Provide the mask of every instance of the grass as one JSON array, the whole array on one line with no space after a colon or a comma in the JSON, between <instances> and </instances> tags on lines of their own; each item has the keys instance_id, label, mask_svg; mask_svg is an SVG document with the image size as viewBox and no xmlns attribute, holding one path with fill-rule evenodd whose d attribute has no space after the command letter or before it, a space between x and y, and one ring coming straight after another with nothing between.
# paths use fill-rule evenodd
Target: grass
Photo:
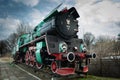
<instances>
[{"instance_id":1,"label":"grass","mask_svg":"<svg viewBox=\"0 0 120 80\"><path fill-rule=\"evenodd\" d=\"M101 77L89 75L85 78L73 79L76 80L120 80L120 77L119 79L117 78L113 78L105 77Z\"/></svg>"}]
</instances>

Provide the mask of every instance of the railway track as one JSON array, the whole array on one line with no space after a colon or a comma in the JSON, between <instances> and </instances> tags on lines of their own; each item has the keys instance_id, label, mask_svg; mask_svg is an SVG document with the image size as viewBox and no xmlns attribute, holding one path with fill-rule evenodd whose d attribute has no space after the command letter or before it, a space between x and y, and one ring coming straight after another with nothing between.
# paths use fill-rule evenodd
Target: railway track
<instances>
[{"instance_id":1,"label":"railway track","mask_svg":"<svg viewBox=\"0 0 120 80\"><path fill-rule=\"evenodd\" d=\"M63 76L62 76L55 74L52 73L49 67L44 67L43 69L39 69L39 70L33 67L28 66L23 63L19 64L19 63L15 65L18 66L24 70L38 77L39 78L41 78L37 80L42 80L40 79L45 80L75 80L79 78L80 78L80 76L76 74L75 75Z\"/></svg>"}]
</instances>

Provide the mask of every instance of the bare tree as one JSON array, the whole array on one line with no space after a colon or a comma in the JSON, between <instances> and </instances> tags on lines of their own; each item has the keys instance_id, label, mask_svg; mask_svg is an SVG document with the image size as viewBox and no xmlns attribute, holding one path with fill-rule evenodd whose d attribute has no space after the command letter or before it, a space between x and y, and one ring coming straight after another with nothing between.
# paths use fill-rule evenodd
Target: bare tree
<instances>
[{"instance_id":1,"label":"bare tree","mask_svg":"<svg viewBox=\"0 0 120 80\"><path fill-rule=\"evenodd\" d=\"M7 48L6 41L5 40L1 40L0 43L0 56L4 55L7 51L8 49Z\"/></svg>"},{"instance_id":2,"label":"bare tree","mask_svg":"<svg viewBox=\"0 0 120 80\"><path fill-rule=\"evenodd\" d=\"M17 35L19 36L26 33L30 33L32 31L32 27L29 25L22 22L23 23L18 24L16 31Z\"/></svg>"},{"instance_id":3,"label":"bare tree","mask_svg":"<svg viewBox=\"0 0 120 80\"><path fill-rule=\"evenodd\" d=\"M12 33L8 38L7 40L6 38L6 43L9 50L10 51L12 51L13 47L15 46L18 35L16 33Z\"/></svg>"},{"instance_id":4,"label":"bare tree","mask_svg":"<svg viewBox=\"0 0 120 80\"><path fill-rule=\"evenodd\" d=\"M93 42L95 39L95 37L92 33L88 32L84 34L84 40L89 50L90 50L90 46Z\"/></svg>"},{"instance_id":5,"label":"bare tree","mask_svg":"<svg viewBox=\"0 0 120 80\"><path fill-rule=\"evenodd\" d=\"M20 37L22 34L29 33L32 31L32 27L29 25L22 22L23 23L18 24L16 31L16 33L12 33L8 38L6 41L8 42L6 43L8 48L9 48L9 49L11 52L13 48L17 42L19 36Z\"/></svg>"},{"instance_id":6,"label":"bare tree","mask_svg":"<svg viewBox=\"0 0 120 80\"><path fill-rule=\"evenodd\" d=\"M111 42L115 40L115 38L111 38L110 36L106 35L100 35L97 39L96 41L99 42Z\"/></svg>"},{"instance_id":7,"label":"bare tree","mask_svg":"<svg viewBox=\"0 0 120 80\"><path fill-rule=\"evenodd\" d=\"M116 55L120 55L120 41L116 41L118 42L115 42L114 47L113 49L116 54Z\"/></svg>"}]
</instances>

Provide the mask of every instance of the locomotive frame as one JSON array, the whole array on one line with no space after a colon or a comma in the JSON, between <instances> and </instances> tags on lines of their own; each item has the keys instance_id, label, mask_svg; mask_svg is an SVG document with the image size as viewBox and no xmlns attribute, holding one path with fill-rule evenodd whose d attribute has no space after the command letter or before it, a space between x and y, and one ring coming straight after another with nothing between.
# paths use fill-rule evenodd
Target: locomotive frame
<instances>
[{"instance_id":1,"label":"locomotive frame","mask_svg":"<svg viewBox=\"0 0 120 80\"><path fill-rule=\"evenodd\" d=\"M15 48L14 58L16 62L22 62L29 66L34 67L34 66L39 69L42 69L43 66L47 66L51 67L51 71L56 74L62 75L63 76L77 73L80 74L86 74L88 71L88 67L89 59L96 56L94 53L93 55L87 54L87 51L84 45L84 43L82 39L78 39L77 35L76 35L78 31L78 23L77 19L79 16L79 15L74 7L67 9L66 8L59 12L56 10L60 5L54 10L53 10L51 14L47 17L38 25L34 29L32 34L24 34L19 37L16 45Z\"/></svg>"}]
</instances>

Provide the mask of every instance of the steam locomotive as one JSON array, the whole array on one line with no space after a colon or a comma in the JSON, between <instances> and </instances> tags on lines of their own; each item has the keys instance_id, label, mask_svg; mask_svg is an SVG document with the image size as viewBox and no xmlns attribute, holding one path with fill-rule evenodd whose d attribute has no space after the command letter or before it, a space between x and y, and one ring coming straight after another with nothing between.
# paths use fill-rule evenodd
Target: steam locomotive
<instances>
[{"instance_id":1,"label":"steam locomotive","mask_svg":"<svg viewBox=\"0 0 120 80\"><path fill-rule=\"evenodd\" d=\"M80 74L86 74L88 71L88 67L89 59L96 56L94 55L87 54L87 52L86 48L82 39L78 39L77 33L78 31L78 22L77 18L79 18L79 15L75 8L73 7L69 9L65 8L63 10L59 11L57 9L60 5L52 11L44 20L37 25L31 33L24 34L19 37L17 41L17 44L14 50L15 50L14 57L15 61L23 62L24 63L29 66L34 67L38 68L36 69L41 69L45 66L49 66L54 74L62 75L63 76L77 73Z\"/></svg>"}]
</instances>

